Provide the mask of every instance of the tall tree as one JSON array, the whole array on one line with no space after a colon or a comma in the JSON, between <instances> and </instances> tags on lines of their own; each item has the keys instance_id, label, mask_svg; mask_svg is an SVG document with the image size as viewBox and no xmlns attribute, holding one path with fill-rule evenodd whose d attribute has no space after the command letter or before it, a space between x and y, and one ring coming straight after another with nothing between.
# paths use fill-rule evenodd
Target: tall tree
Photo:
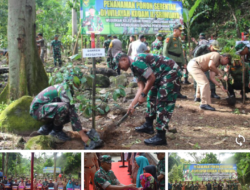
<instances>
[{"instance_id":1,"label":"tall tree","mask_svg":"<svg viewBox=\"0 0 250 190\"><path fill-rule=\"evenodd\" d=\"M57 157L57 153L54 153L54 179L56 179L56 163Z\"/></svg>"},{"instance_id":2,"label":"tall tree","mask_svg":"<svg viewBox=\"0 0 250 190\"><path fill-rule=\"evenodd\" d=\"M9 100L14 100L19 98L25 95L35 95L48 86L48 78L44 69L42 62L39 57L35 41L36 17L36 13L35 0L9 0L8 3L9 10L8 11L8 40L9 62L9 80L7 85L3 91L0 96L0 102L6 102Z\"/></svg>"}]
</instances>

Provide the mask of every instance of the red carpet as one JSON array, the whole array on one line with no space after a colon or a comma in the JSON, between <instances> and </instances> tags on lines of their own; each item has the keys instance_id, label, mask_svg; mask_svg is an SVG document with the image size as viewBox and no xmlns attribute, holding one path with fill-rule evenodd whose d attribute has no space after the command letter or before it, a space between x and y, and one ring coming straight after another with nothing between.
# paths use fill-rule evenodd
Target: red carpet
<instances>
[{"instance_id":1,"label":"red carpet","mask_svg":"<svg viewBox=\"0 0 250 190\"><path fill-rule=\"evenodd\" d=\"M120 168L118 167L123 164L121 163L123 162L112 162L112 169L111 169L114 173L117 178L120 182L122 184L127 185L131 184L131 180L132 180L128 174L127 169L128 171L128 167ZM93 190L93 187L90 183L89 185L89 189L92 190ZM127 162L125 162L125 165L127 165Z\"/></svg>"}]
</instances>

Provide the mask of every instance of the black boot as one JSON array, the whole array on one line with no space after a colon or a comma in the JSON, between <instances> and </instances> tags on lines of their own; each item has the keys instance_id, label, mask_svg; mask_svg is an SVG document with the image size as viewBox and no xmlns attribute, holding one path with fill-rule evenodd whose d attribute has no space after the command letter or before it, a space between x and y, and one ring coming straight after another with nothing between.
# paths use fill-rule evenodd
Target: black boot
<instances>
[{"instance_id":1,"label":"black boot","mask_svg":"<svg viewBox=\"0 0 250 190\"><path fill-rule=\"evenodd\" d=\"M220 99L220 97L216 94L216 90L215 89L211 89L211 98Z\"/></svg>"},{"instance_id":2,"label":"black boot","mask_svg":"<svg viewBox=\"0 0 250 190\"><path fill-rule=\"evenodd\" d=\"M148 118L147 116L146 121L143 125L142 125L139 127L135 127L135 129L137 132L150 134L154 134L153 123L154 119Z\"/></svg>"},{"instance_id":3,"label":"black boot","mask_svg":"<svg viewBox=\"0 0 250 190\"><path fill-rule=\"evenodd\" d=\"M201 102L201 99L196 97L196 95L194 101L197 102Z\"/></svg>"},{"instance_id":4,"label":"black boot","mask_svg":"<svg viewBox=\"0 0 250 190\"><path fill-rule=\"evenodd\" d=\"M143 142L147 145L167 145L166 136L165 137L166 131L164 130L157 130L157 134L151 138L143 140L145 141Z\"/></svg>"},{"instance_id":5,"label":"black boot","mask_svg":"<svg viewBox=\"0 0 250 190\"><path fill-rule=\"evenodd\" d=\"M50 135L53 137L57 138L59 140L64 142L67 141L71 140L71 138L65 133L64 133L62 129L63 129L63 128L62 124L61 126L55 126L54 124L53 129L49 134Z\"/></svg>"},{"instance_id":6,"label":"black boot","mask_svg":"<svg viewBox=\"0 0 250 190\"><path fill-rule=\"evenodd\" d=\"M47 135L52 131L53 125L54 124L47 124L42 126L41 126L37 132L38 133L41 135Z\"/></svg>"},{"instance_id":7,"label":"black boot","mask_svg":"<svg viewBox=\"0 0 250 190\"><path fill-rule=\"evenodd\" d=\"M183 84L191 84L188 80L188 78L184 78Z\"/></svg>"},{"instance_id":8,"label":"black boot","mask_svg":"<svg viewBox=\"0 0 250 190\"><path fill-rule=\"evenodd\" d=\"M181 91L181 86L178 86L177 89L177 91L176 91L178 95L177 98L182 99L187 99L187 96L182 95L180 91Z\"/></svg>"}]
</instances>

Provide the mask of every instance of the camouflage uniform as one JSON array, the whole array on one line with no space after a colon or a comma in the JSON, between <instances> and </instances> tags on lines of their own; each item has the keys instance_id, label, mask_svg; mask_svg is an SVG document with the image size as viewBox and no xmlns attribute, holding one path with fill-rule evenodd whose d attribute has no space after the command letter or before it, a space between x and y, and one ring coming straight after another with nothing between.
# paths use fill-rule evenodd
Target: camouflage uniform
<instances>
[{"instance_id":1,"label":"camouflage uniform","mask_svg":"<svg viewBox=\"0 0 250 190\"><path fill-rule=\"evenodd\" d=\"M218 190L218 184L219 183L215 182L213 184L213 190Z\"/></svg>"},{"instance_id":2,"label":"camouflage uniform","mask_svg":"<svg viewBox=\"0 0 250 190\"><path fill-rule=\"evenodd\" d=\"M151 48L151 50L156 52L153 53L158 52L155 54L162 55L162 51L163 45L162 41L161 41L158 39L157 39L152 43Z\"/></svg>"},{"instance_id":3,"label":"camouflage uniform","mask_svg":"<svg viewBox=\"0 0 250 190\"><path fill-rule=\"evenodd\" d=\"M107 57L108 50L111 42L111 39L107 39L108 40L105 40L103 45L105 48L105 52ZM109 55L107 58L107 62L108 68L111 68L110 62L111 64L111 59Z\"/></svg>"},{"instance_id":4,"label":"camouflage uniform","mask_svg":"<svg viewBox=\"0 0 250 190\"><path fill-rule=\"evenodd\" d=\"M97 190L102 190L106 189L109 185L116 185L120 184L120 183L116 177L113 171L109 170L107 173L101 166L100 168L95 174L94 181L96 189Z\"/></svg>"},{"instance_id":5,"label":"camouflage uniform","mask_svg":"<svg viewBox=\"0 0 250 190\"><path fill-rule=\"evenodd\" d=\"M155 119L157 114L156 127L157 130L168 130L168 124L170 120L175 107L176 97L177 99L177 94L175 91L177 85L178 87L178 81L181 76L181 72L179 66L172 60L168 58L161 56L150 54L138 54L135 58L133 63L131 65L131 69L135 77L140 81L146 82L146 80L153 72L156 78L154 84L148 94L147 101L147 111L146 117L153 118Z\"/></svg>"},{"instance_id":6,"label":"camouflage uniform","mask_svg":"<svg viewBox=\"0 0 250 190\"><path fill-rule=\"evenodd\" d=\"M233 64L230 68L229 73L229 80L227 82L228 86L228 90L230 94L235 96L234 90L241 90L241 95L243 94L242 89L243 85L242 80L243 82L242 73L242 63L239 63L239 65L236 65L234 62ZM248 86L249 82L249 68L248 64L245 63L245 91L246 93L250 92L250 90ZM225 88L225 85L224 86Z\"/></svg>"},{"instance_id":7,"label":"camouflage uniform","mask_svg":"<svg viewBox=\"0 0 250 190\"><path fill-rule=\"evenodd\" d=\"M157 167L157 176L161 174L165 176L165 156L163 159L158 162ZM161 190L165 190L165 178L163 178L163 179L159 181L159 189Z\"/></svg>"},{"instance_id":8,"label":"camouflage uniform","mask_svg":"<svg viewBox=\"0 0 250 190\"><path fill-rule=\"evenodd\" d=\"M45 186L48 186L49 185L49 182L47 181L42 182L42 185L44 189L48 189L48 187ZM46 188L45 187L46 187Z\"/></svg>"},{"instance_id":9,"label":"camouflage uniform","mask_svg":"<svg viewBox=\"0 0 250 190\"><path fill-rule=\"evenodd\" d=\"M100 17L98 16L89 16L87 17L86 17L84 22L82 23L82 27L88 26L86 27L88 27L88 31L100 31L100 33L103 29L103 24ZM88 22L90 22L90 25L87 25Z\"/></svg>"},{"instance_id":10,"label":"camouflage uniform","mask_svg":"<svg viewBox=\"0 0 250 190\"><path fill-rule=\"evenodd\" d=\"M182 48L184 52L183 54L184 54L185 63L188 63L186 50L187 50L186 42L187 44L187 42L183 40L182 41ZM184 69L183 73L183 77L186 78L188 78L188 73L187 69Z\"/></svg>"},{"instance_id":11,"label":"camouflage uniform","mask_svg":"<svg viewBox=\"0 0 250 190\"><path fill-rule=\"evenodd\" d=\"M199 188L199 184L195 183L194 188L194 190L198 190Z\"/></svg>"},{"instance_id":12,"label":"camouflage uniform","mask_svg":"<svg viewBox=\"0 0 250 190\"><path fill-rule=\"evenodd\" d=\"M74 105L70 105L70 100L66 92L66 90L64 90L64 83L63 83L52 86L51 86L45 89L36 96L32 102L30 108L30 115L35 119L41 121L48 121L53 122L54 126L62 126L67 123L71 121L73 131L78 131L82 130L81 122L80 121L76 112Z\"/></svg>"},{"instance_id":13,"label":"camouflage uniform","mask_svg":"<svg viewBox=\"0 0 250 190\"><path fill-rule=\"evenodd\" d=\"M233 182L235 183L232 184L233 190L238 190L238 183Z\"/></svg>"},{"instance_id":14,"label":"camouflage uniform","mask_svg":"<svg viewBox=\"0 0 250 190\"><path fill-rule=\"evenodd\" d=\"M176 190L182 190L182 184L180 183L178 183L176 187Z\"/></svg>"},{"instance_id":15,"label":"camouflage uniform","mask_svg":"<svg viewBox=\"0 0 250 190\"><path fill-rule=\"evenodd\" d=\"M194 190L194 184L190 184L189 186L189 190Z\"/></svg>"},{"instance_id":16,"label":"camouflage uniform","mask_svg":"<svg viewBox=\"0 0 250 190\"><path fill-rule=\"evenodd\" d=\"M61 41L57 40L53 40L51 43L51 45L53 48L53 55L55 67L56 66L58 61L59 65L60 66L62 65L61 56L61 48L62 44Z\"/></svg>"}]
</instances>

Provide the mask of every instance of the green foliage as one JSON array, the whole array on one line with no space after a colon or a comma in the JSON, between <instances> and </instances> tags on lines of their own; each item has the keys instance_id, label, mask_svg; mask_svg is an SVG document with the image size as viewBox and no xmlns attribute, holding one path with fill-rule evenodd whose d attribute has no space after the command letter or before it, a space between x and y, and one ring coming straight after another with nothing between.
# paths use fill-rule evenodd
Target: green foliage
<instances>
[{"instance_id":1,"label":"green foliage","mask_svg":"<svg viewBox=\"0 0 250 190\"><path fill-rule=\"evenodd\" d=\"M199 164L217 164L215 163L219 164L221 162L217 159L217 155L212 153L207 153L205 158L202 159Z\"/></svg>"},{"instance_id":2,"label":"green foliage","mask_svg":"<svg viewBox=\"0 0 250 190\"><path fill-rule=\"evenodd\" d=\"M0 0L0 19L1 17L0 22L0 48L7 48L8 46L7 37L7 33L8 17L8 2L5 0Z\"/></svg>"},{"instance_id":3,"label":"green foliage","mask_svg":"<svg viewBox=\"0 0 250 190\"><path fill-rule=\"evenodd\" d=\"M197 142L193 147L196 149L200 149L201 148L199 144Z\"/></svg>"},{"instance_id":4,"label":"green foliage","mask_svg":"<svg viewBox=\"0 0 250 190\"><path fill-rule=\"evenodd\" d=\"M168 176L169 182L173 182L177 180L177 181L181 181L183 177L183 170L182 165L176 166L178 165L174 165L172 169L168 174Z\"/></svg>"},{"instance_id":5,"label":"green foliage","mask_svg":"<svg viewBox=\"0 0 250 190\"><path fill-rule=\"evenodd\" d=\"M237 108L235 109L234 109L233 113L239 115L240 114L240 110Z\"/></svg>"}]
</instances>

